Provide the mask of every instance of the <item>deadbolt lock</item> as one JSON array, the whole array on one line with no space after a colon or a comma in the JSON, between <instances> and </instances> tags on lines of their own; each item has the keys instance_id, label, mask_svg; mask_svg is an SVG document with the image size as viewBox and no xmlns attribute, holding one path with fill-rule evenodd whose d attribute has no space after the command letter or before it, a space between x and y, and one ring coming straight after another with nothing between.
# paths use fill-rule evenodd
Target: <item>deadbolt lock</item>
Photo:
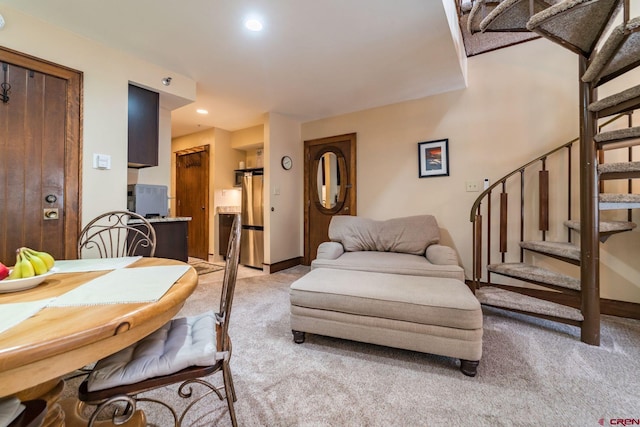
<instances>
[{"instance_id":1,"label":"deadbolt lock","mask_svg":"<svg viewBox=\"0 0 640 427\"><path fill-rule=\"evenodd\" d=\"M44 209L44 220L55 220L59 219L59 213L57 208L53 208L51 209Z\"/></svg>"}]
</instances>

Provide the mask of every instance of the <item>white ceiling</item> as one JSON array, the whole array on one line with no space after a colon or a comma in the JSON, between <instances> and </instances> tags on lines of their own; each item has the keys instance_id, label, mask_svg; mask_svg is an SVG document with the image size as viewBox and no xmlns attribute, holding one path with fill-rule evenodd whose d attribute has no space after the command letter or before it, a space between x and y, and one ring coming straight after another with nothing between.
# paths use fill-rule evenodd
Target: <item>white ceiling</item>
<instances>
[{"instance_id":1,"label":"white ceiling","mask_svg":"<svg viewBox=\"0 0 640 427\"><path fill-rule=\"evenodd\" d=\"M261 124L264 112L276 112L307 121L418 98L464 87L464 77L441 0L187 0L0 0L23 12L192 78L197 82L197 101L172 112L172 135L178 136L216 126L231 131ZM251 33L242 26L248 14L257 14L263 18L265 29L259 33ZM204 117L195 113L196 108L206 108L210 113Z\"/></svg>"}]
</instances>

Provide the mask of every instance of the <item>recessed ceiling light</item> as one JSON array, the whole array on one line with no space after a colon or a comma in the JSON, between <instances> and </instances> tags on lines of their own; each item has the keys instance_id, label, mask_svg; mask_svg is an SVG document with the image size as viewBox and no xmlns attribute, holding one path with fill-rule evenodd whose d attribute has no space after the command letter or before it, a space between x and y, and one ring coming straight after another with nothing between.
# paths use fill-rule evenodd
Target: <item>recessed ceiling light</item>
<instances>
[{"instance_id":1,"label":"recessed ceiling light","mask_svg":"<svg viewBox=\"0 0 640 427\"><path fill-rule=\"evenodd\" d=\"M208 114L208 111L204 109L197 109L196 111L197 113L205 115Z\"/></svg>"},{"instance_id":2,"label":"recessed ceiling light","mask_svg":"<svg viewBox=\"0 0 640 427\"><path fill-rule=\"evenodd\" d=\"M244 21L246 22L244 23L245 27L251 31L256 31L254 32L261 31L263 28L263 23L258 19L254 18L250 18Z\"/></svg>"}]
</instances>

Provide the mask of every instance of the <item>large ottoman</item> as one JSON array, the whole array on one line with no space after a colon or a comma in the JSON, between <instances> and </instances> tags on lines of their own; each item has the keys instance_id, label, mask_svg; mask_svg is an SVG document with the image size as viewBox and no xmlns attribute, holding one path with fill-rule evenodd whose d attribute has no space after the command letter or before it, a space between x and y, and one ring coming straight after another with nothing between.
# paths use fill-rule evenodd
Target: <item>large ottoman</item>
<instances>
[{"instance_id":1,"label":"large ottoman","mask_svg":"<svg viewBox=\"0 0 640 427\"><path fill-rule=\"evenodd\" d=\"M460 359L460 369L465 375L475 376L482 353L482 314L480 304L468 287L457 279L438 278L322 268L311 271L290 286L291 309L290 320L295 343L304 343L306 333L310 333L446 356Z\"/></svg>"}]
</instances>

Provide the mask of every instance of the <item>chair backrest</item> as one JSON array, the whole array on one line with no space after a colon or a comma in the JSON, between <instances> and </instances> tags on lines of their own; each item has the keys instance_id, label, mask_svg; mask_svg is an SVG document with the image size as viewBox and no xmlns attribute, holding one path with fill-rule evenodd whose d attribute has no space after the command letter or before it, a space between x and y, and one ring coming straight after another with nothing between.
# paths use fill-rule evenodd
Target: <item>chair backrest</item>
<instances>
[{"instance_id":1,"label":"chair backrest","mask_svg":"<svg viewBox=\"0 0 640 427\"><path fill-rule=\"evenodd\" d=\"M83 259L83 255L95 258L108 258L140 255L153 257L155 254L156 236L154 227L141 215L126 211L112 211L100 215L87 224L81 232L78 241L78 257Z\"/></svg>"},{"instance_id":2,"label":"chair backrest","mask_svg":"<svg viewBox=\"0 0 640 427\"><path fill-rule=\"evenodd\" d=\"M238 267L240 255L241 227L241 218L240 214L236 214L232 226L229 241L221 295L219 312L216 313L217 325L217 350L221 352L230 351L231 344L228 335L229 321L235 288Z\"/></svg>"}]
</instances>

